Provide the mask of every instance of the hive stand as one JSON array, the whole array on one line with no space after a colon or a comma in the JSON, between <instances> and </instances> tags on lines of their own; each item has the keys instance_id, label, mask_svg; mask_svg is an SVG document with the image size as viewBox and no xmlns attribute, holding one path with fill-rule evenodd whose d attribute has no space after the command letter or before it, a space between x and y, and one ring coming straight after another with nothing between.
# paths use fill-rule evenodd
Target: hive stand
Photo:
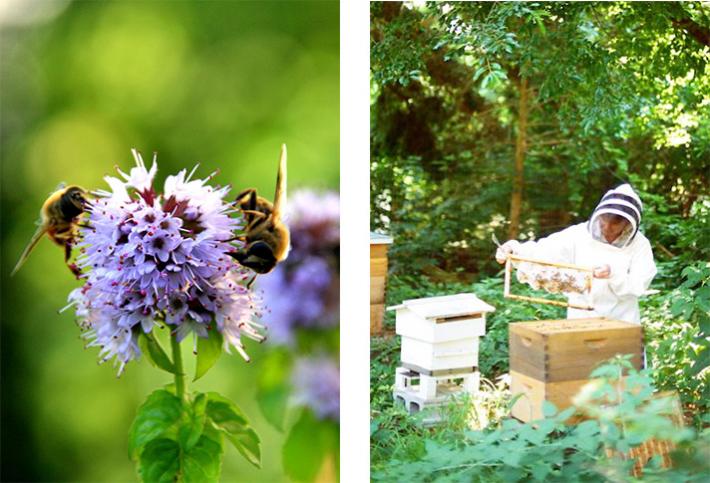
<instances>
[{"instance_id":1,"label":"hive stand","mask_svg":"<svg viewBox=\"0 0 710 483\"><path fill-rule=\"evenodd\" d=\"M416 413L425 408L435 408L446 404L451 401L452 396L475 393L479 390L480 382L480 373L476 371L465 373L455 373L433 376L422 374L404 367L396 368L394 396L395 402L402 403L410 414Z\"/></svg>"},{"instance_id":2,"label":"hive stand","mask_svg":"<svg viewBox=\"0 0 710 483\"><path fill-rule=\"evenodd\" d=\"M396 310L396 333L401 336L401 365L396 370L393 396L396 402L402 402L409 413L416 413L428 407L436 409L449 402L452 396L475 393L479 390L478 354L479 338L485 334L485 314L496 309L471 294L452 295L409 300L389 310Z\"/></svg>"}]
</instances>

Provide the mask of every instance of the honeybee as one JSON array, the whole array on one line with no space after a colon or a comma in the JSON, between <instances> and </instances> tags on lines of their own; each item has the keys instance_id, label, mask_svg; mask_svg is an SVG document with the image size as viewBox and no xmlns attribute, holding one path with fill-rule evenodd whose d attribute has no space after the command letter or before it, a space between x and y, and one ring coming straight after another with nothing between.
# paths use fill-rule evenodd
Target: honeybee
<instances>
[{"instance_id":1,"label":"honeybee","mask_svg":"<svg viewBox=\"0 0 710 483\"><path fill-rule=\"evenodd\" d=\"M237 251L228 253L243 266L249 268L258 274L265 274L273 270L277 263L283 261L287 256L290 240L289 228L282 221L281 216L285 209L286 195L286 175L287 151L286 144L282 145L273 204L257 194L256 190L252 188L244 190L236 197L235 204L238 205L244 215L247 224L244 235L235 238L244 241L245 246ZM253 283L254 277L249 283Z\"/></svg>"},{"instance_id":2,"label":"honeybee","mask_svg":"<svg viewBox=\"0 0 710 483\"><path fill-rule=\"evenodd\" d=\"M79 277L80 272L77 266L68 264L76 231L77 218L84 212L84 207L87 202L86 197L87 192L81 187L74 185L66 186L60 185L57 190L50 195L44 203L40 212L40 224L27 246L24 250L11 275L15 274L23 264L42 237L45 233L55 243L65 248L65 262L75 276Z\"/></svg>"}]
</instances>

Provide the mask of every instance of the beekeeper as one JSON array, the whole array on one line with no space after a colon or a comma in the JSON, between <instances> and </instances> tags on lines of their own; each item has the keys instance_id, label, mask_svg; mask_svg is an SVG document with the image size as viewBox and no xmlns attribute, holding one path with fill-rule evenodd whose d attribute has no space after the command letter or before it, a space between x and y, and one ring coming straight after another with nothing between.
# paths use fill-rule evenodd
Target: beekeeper
<instances>
[{"instance_id":1,"label":"beekeeper","mask_svg":"<svg viewBox=\"0 0 710 483\"><path fill-rule=\"evenodd\" d=\"M496 260L500 263L505 263L507 256L512 254L528 258L565 263L594 268L591 295L592 311L568 308L567 318L603 317L636 323L640 323L638 299L648 288L657 271L649 241L639 230L643 208L641 200L629 184L624 184L605 193L589 220L567 228L537 241L519 242L515 240L506 241L496 252ZM590 301L585 294L568 294L569 303L587 305Z\"/></svg>"}]
</instances>

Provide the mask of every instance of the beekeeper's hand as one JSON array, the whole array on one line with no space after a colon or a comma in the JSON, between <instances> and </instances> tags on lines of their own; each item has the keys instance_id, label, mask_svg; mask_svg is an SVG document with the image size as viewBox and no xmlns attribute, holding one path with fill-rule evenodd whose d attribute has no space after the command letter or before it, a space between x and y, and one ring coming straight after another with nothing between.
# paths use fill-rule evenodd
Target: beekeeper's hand
<instances>
[{"instance_id":1,"label":"beekeeper's hand","mask_svg":"<svg viewBox=\"0 0 710 483\"><path fill-rule=\"evenodd\" d=\"M611 275L610 265L602 265L601 266L595 267L593 272L593 276L596 278L602 279L606 279L610 277Z\"/></svg>"},{"instance_id":2,"label":"beekeeper's hand","mask_svg":"<svg viewBox=\"0 0 710 483\"><path fill-rule=\"evenodd\" d=\"M500 246L497 250L495 256L497 262L501 264L505 263L509 255L515 254L521 244L516 240L509 240Z\"/></svg>"}]
</instances>

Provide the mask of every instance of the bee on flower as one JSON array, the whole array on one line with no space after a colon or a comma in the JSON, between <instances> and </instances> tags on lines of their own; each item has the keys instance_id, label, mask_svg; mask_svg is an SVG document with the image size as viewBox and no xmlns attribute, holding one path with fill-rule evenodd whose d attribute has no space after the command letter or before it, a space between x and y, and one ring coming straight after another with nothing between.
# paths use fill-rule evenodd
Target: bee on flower
<instances>
[{"instance_id":1,"label":"bee on flower","mask_svg":"<svg viewBox=\"0 0 710 483\"><path fill-rule=\"evenodd\" d=\"M149 333L159 324L165 323L179 342L192 333L195 338L208 336L208 330L216 329L223 335L225 351L235 348L245 360L249 360L241 340L243 336L262 342L263 326L254 321L261 316L262 305L261 298L244 286L250 272L225 254L239 247L241 242L235 241L234 232L243 228L242 217L225 198L230 187L213 187L208 184L215 173L204 179L192 179L195 169L187 175L185 170L167 177L161 193L153 186L158 164L154 155L151 167L147 169L140 153L132 150L137 165L127 174L119 170L120 178L108 176L104 178L110 189L93 192L97 197L87 208L89 215L86 225L79 229L79 248L81 252L77 262L84 284L68 295L90 346L99 346L101 362L114 359L120 375L128 362L140 356L137 340L140 332Z\"/></svg>"}]
</instances>

